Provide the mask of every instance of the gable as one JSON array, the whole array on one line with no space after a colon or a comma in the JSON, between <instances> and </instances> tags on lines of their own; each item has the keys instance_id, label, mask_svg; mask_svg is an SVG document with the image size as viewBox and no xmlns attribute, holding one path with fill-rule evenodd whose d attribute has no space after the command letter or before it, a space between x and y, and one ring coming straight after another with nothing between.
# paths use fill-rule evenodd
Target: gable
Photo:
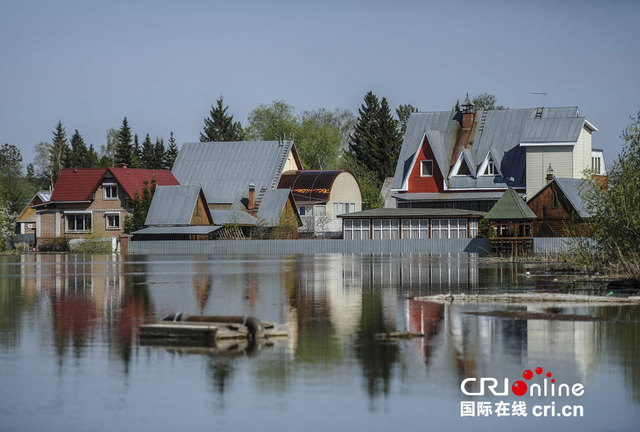
<instances>
[{"instance_id":1,"label":"gable","mask_svg":"<svg viewBox=\"0 0 640 432\"><path fill-rule=\"evenodd\" d=\"M191 220L189 225L196 226L200 226L204 225L208 226L213 225L213 220L204 195L201 189L199 189L198 197L194 207Z\"/></svg>"},{"instance_id":2,"label":"gable","mask_svg":"<svg viewBox=\"0 0 640 432\"><path fill-rule=\"evenodd\" d=\"M425 135L423 142L416 155L407 182L406 190L410 193L431 192L439 192L443 190L443 183L444 179L432 149L426 136ZM421 161L432 161L432 176L425 175Z\"/></svg>"}]
</instances>

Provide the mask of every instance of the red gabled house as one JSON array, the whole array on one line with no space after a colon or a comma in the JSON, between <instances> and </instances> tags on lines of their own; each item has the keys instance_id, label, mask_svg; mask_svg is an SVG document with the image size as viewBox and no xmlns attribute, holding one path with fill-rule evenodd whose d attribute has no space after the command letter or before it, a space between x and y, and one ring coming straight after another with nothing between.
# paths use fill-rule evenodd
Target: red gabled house
<instances>
[{"instance_id":1,"label":"red gabled house","mask_svg":"<svg viewBox=\"0 0 640 432\"><path fill-rule=\"evenodd\" d=\"M89 236L100 238L119 237L122 233L125 218L131 214L131 202L137 194L141 194L146 184L155 183L162 186L178 185L179 183L169 170L157 170L128 168L70 168L61 170L50 200L34 207L36 211L36 242L40 245L63 239L85 238Z\"/></svg>"}]
</instances>

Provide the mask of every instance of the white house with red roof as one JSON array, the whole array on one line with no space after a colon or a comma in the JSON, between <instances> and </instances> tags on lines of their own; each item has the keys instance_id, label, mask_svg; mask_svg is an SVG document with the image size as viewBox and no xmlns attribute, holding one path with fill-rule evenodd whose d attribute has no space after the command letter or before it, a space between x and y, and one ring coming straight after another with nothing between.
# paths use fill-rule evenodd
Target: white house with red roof
<instances>
[{"instance_id":1,"label":"white house with red roof","mask_svg":"<svg viewBox=\"0 0 640 432\"><path fill-rule=\"evenodd\" d=\"M154 183L160 186L180 185L170 170L124 168L70 168L61 170L53 192L49 201L33 206L36 210L36 244L41 245L55 242L61 239L71 239L91 237L98 238L115 238L122 234L125 217L131 214L131 202L137 194L142 194L146 184Z\"/></svg>"}]
</instances>

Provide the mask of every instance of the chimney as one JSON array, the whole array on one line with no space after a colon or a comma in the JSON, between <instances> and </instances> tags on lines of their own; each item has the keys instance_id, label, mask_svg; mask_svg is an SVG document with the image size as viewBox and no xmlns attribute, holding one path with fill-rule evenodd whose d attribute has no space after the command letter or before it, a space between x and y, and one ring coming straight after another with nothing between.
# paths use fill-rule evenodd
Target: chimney
<instances>
[{"instance_id":1,"label":"chimney","mask_svg":"<svg viewBox=\"0 0 640 432\"><path fill-rule=\"evenodd\" d=\"M473 124L475 117L475 107L473 103L469 99L469 97L467 93L465 100L462 105L462 117L461 124L462 128L466 130L470 130Z\"/></svg>"},{"instance_id":2,"label":"chimney","mask_svg":"<svg viewBox=\"0 0 640 432\"><path fill-rule=\"evenodd\" d=\"M127 164L123 162L119 164L120 168L127 168Z\"/></svg>"},{"instance_id":3,"label":"chimney","mask_svg":"<svg viewBox=\"0 0 640 432\"><path fill-rule=\"evenodd\" d=\"M553 171L552 167L550 163L549 166L546 172L547 172L546 179L546 184L549 184L554 178L554 173L553 175L554 169Z\"/></svg>"},{"instance_id":4,"label":"chimney","mask_svg":"<svg viewBox=\"0 0 640 432\"><path fill-rule=\"evenodd\" d=\"M255 185L253 184L249 184L249 192L247 209L251 211L255 209L256 202L255 199Z\"/></svg>"}]
</instances>

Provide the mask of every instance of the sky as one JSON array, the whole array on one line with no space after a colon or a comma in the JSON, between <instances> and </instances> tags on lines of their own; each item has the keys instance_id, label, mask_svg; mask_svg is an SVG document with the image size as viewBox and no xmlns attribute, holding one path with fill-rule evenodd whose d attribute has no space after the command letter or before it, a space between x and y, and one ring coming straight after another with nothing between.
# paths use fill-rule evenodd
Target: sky
<instances>
[{"instance_id":1,"label":"sky","mask_svg":"<svg viewBox=\"0 0 640 432\"><path fill-rule=\"evenodd\" d=\"M329 109L344 108L357 112L367 90L386 97L394 110L399 104L411 104L423 111L450 110L458 99L484 92L496 94L499 103L515 109L543 106L578 106L581 114L600 129L593 137L593 147L604 149L607 163L617 156L623 143L619 136L640 108L640 1L423 1L283 1L117 1L58 1L0 0L0 143L16 144L23 154L25 163L32 162L36 143L50 140L57 121L61 119L69 137L77 128L87 143L99 148L106 140L106 130L119 127L126 115L135 134L167 138L172 130L179 144L198 140L205 116L221 94L234 117L245 125L248 114L259 105L282 99L300 112L323 107ZM547 96L530 94L545 91Z\"/></svg>"}]
</instances>

